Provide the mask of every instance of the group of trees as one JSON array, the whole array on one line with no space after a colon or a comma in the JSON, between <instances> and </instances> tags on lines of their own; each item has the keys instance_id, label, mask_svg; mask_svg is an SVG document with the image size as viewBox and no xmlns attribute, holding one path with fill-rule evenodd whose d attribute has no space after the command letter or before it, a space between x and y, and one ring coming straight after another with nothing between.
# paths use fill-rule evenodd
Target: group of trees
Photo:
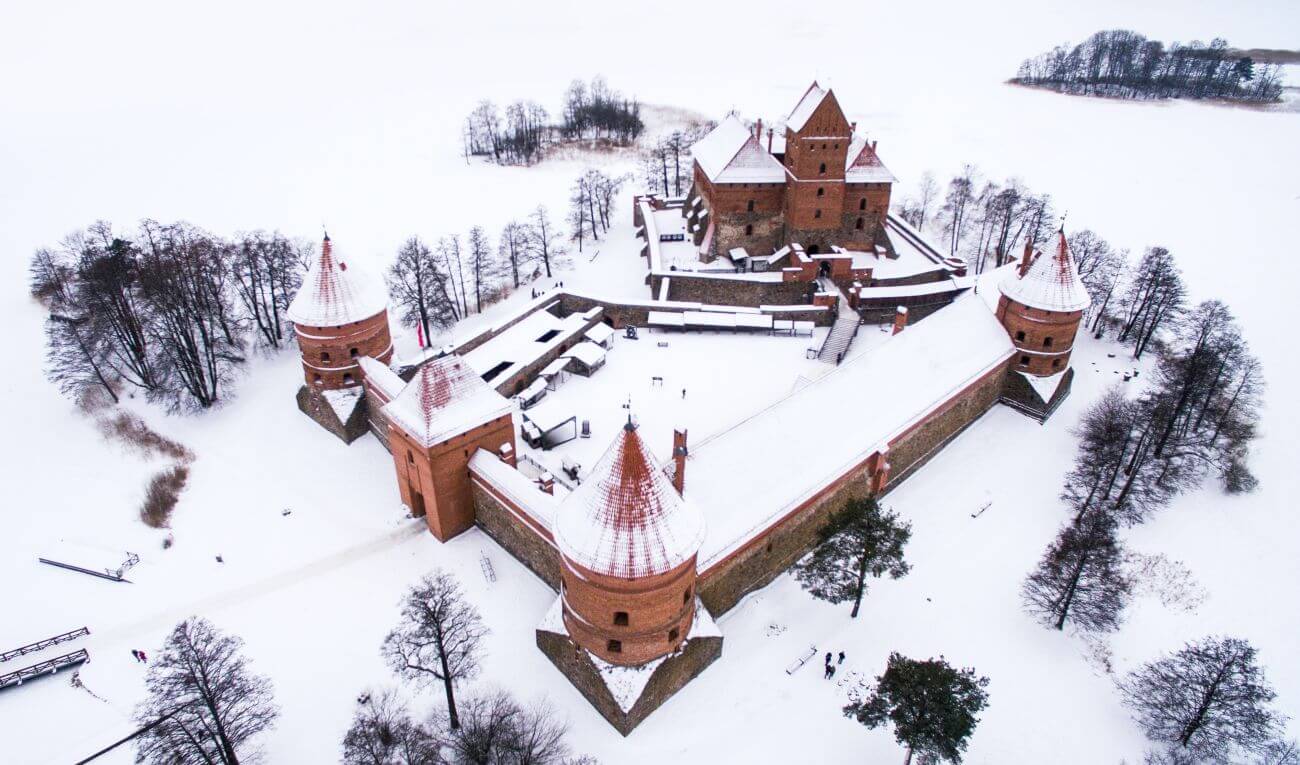
<instances>
[{"instance_id":1,"label":"group of trees","mask_svg":"<svg viewBox=\"0 0 1300 765\"><path fill-rule=\"evenodd\" d=\"M638 182L648 193L661 193L669 198L685 195L693 183L693 161L690 148L706 135L716 124L709 122L683 129L673 130L640 152Z\"/></svg>"},{"instance_id":2,"label":"group of trees","mask_svg":"<svg viewBox=\"0 0 1300 765\"><path fill-rule=\"evenodd\" d=\"M65 239L59 247L38 249L30 264L30 290L50 311L46 326L48 375L66 392L76 397L96 387L117 401L124 388L134 389L175 409L205 409L220 401L251 344L276 349L286 342L288 327L284 314L301 281L310 246L297 244L276 233L253 232L225 240L184 222L162 224L146 219L132 234L117 233L103 221Z\"/></svg>"},{"instance_id":3,"label":"group of trees","mask_svg":"<svg viewBox=\"0 0 1300 765\"><path fill-rule=\"evenodd\" d=\"M559 141L599 141L621 146L633 143L644 130L638 102L611 90L603 78L598 76L588 84L576 79L566 90L559 123L552 123L546 109L534 101L518 100L506 107L503 119L497 106L489 100L481 101L466 119L464 145L465 155L482 156L502 165L532 165L543 158L549 146Z\"/></svg>"},{"instance_id":4,"label":"group of trees","mask_svg":"<svg viewBox=\"0 0 1300 765\"><path fill-rule=\"evenodd\" d=\"M903 201L900 206L900 215L918 230L928 223L941 230L950 256L965 258L972 274L980 274L989 266L996 268L1016 259L1024 242L1041 243L1057 225L1049 194L1035 195L1014 178L1002 183L982 179L976 167L967 165L950 180L941 199L938 185L930 172L923 175L916 195Z\"/></svg>"},{"instance_id":5,"label":"group of trees","mask_svg":"<svg viewBox=\"0 0 1300 765\"><path fill-rule=\"evenodd\" d=\"M430 765L437 763L473 765L556 765L575 762L566 741L567 727L545 703L524 707L501 690L458 699L455 686L479 675L483 639L489 632L452 575L439 571L422 578L403 597L398 625L386 636L380 651L393 671L419 688L440 687L446 704L422 722L417 720L393 690L362 694L352 725L343 740L343 761L349 765Z\"/></svg>"},{"instance_id":6,"label":"group of trees","mask_svg":"<svg viewBox=\"0 0 1300 765\"><path fill-rule=\"evenodd\" d=\"M1207 45L1197 40L1185 45L1175 43L1167 48L1163 43L1128 30L1106 30L1098 32L1072 48L1061 46L1023 62L1013 82L1055 89L1063 92L1137 99L1178 97L1223 99L1254 102L1278 101L1282 90L1281 68L1275 64L1256 64L1251 57L1233 53L1225 40L1216 38Z\"/></svg>"},{"instance_id":7,"label":"group of trees","mask_svg":"<svg viewBox=\"0 0 1300 765\"><path fill-rule=\"evenodd\" d=\"M584 238L596 241L613 225L612 214L614 200L627 181L628 176L611 176L598 169L589 168L584 174L576 179L571 191L568 220L571 230L571 238L577 241L579 252L583 252Z\"/></svg>"},{"instance_id":8,"label":"group of trees","mask_svg":"<svg viewBox=\"0 0 1300 765\"><path fill-rule=\"evenodd\" d=\"M464 242L455 234L441 237L432 249L418 237L411 237L401 246L387 276L390 298L405 322L419 326L426 341L432 330L448 327L469 314L479 312L507 290L516 288L543 275L549 277L568 257L558 229L544 206L538 206L526 220L507 222L500 235L499 246L494 249L485 230L478 226L472 227Z\"/></svg>"}]
</instances>

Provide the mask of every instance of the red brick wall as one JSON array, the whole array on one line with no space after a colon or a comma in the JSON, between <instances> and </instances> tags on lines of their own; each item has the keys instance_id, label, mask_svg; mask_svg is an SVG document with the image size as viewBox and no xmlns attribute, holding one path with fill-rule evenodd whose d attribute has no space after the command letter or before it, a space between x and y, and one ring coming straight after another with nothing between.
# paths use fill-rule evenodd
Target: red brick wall
<instances>
[{"instance_id":1,"label":"red brick wall","mask_svg":"<svg viewBox=\"0 0 1300 765\"><path fill-rule=\"evenodd\" d=\"M997 316L1007 330L1018 351L1013 368L1037 376L1049 376L1063 371L1069 366L1069 359L1082 317L1082 312L1052 312L1026 306L1001 296L998 303ZM1052 341L1050 346L1044 345L1049 337Z\"/></svg>"},{"instance_id":2,"label":"red brick wall","mask_svg":"<svg viewBox=\"0 0 1300 765\"><path fill-rule=\"evenodd\" d=\"M561 574L565 624L570 634L579 645L608 662L621 665L638 665L662 656L676 649L688 634L694 615L696 564L694 557L677 568L658 576L629 580L601 575L562 557ZM627 625L615 625L615 615L618 611L628 613ZM620 640L621 652L609 651L609 640Z\"/></svg>"},{"instance_id":3,"label":"red brick wall","mask_svg":"<svg viewBox=\"0 0 1300 765\"><path fill-rule=\"evenodd\" d=\"M386 365L392 358L392 344L386 311L364 320L337 327L312 327L304 325L295 325L305 380L308 385L321 389L339 389L361 385L362 374L356 360L361 356L371 356Z\"/></svg>"},{"instance_id":4,"label":"red brick wall","mask_svg":"<svg viewBox=\"0 0 1300 765\"><path fill-rule=\"evenodd\" d=\"M422 504L429 530L440 540L446 541L474 525L475 515L468 470L468 459L479 447L496 453L504 442L516 446L511 416L507 414L448 440L429 449L425 449L399 426L390 426L390 450L393 456L399 489L403 503L418 515Z\"/></svg>"}]
</instances>

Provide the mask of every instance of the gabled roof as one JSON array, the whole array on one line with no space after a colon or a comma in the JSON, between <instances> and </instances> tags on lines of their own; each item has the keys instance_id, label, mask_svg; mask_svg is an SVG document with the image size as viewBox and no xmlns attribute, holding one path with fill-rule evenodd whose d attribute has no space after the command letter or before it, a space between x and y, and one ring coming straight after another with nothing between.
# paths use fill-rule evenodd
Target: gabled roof
<instances>
[{"instance_id":1,"label":"gabled roof","mask_svg":"<svg viewBox=\"0 0 1300 765\"><path fill-rule=\"evenodd\" d=\"M1000 285L1001 292L1009 299L1027 306L1043 310L1067 312L1082 311L1090 305L1090 297L1079 275L1076 264L1069 250L1065 235L1061 229L1058 233L1057 251L1051 256L1038 252L1023 277L1019 276L1018 271L1011 273Z\"/></svg>"},{"instance_id":2,"label":"gabled roof","mask_svg":"<svg viewBox=\"0 0 1300 765\"><path fill-rule=\"evenodd\" d=\"M304 277L302 285L292 301L286 315L295 324L316 327L340 326L372 317L386 310L388 297L382 285L363 272L334 257L330 240L327 234L323 241L319 258Z\"/></svg>"},{"instance_id":3,"label":"gabled roof","mask_svg":"<svg viewBox=\"0 0 1300 765\"><path fill-rule=\"evenodd\" d=\"M784 167L768 152L764 149L746 126L734 115L728 115L708 135L692 146L692 154L710 181L717 183L783 183L787 176Z\"/></svg>"},{"instance_id":4,"label":"gabled roof","mask_svg":"<svg viewBox=\"0 0 1300 765\"><path fill-rule=\"evenodd\" d=\"M815 80L808 89L787 118L786 123L787 128L798 133L804 126L817 108L830 92L821 88Z\"/></svg>"},{"instance_id":5,"label":"gabled roof","mask_svg":"<svg viewBox=\"0 0 1300 765\"><path fill-rule=\"evenodd\" d=\"M869 144L865 136L853 138L846 156L845 181L849 183L892 183L898 181L883 164L874 150Z\"/></svg>"},{"instance_id":6,"label":"gabled roof","mask_svg":"<svg viewBox=\"0 0 1300 765\"><path fill-rule=\"evenodd\" d=\"M632 579L665 573L683 564L697 554L705 534L704 517L677 493L642 441L630 421L618 434L609 448L581 484L567 497L558 509L554 526L557 545L566 558L596 573L626 579Z\"/></svg>"},{"instance_id":7,"label":"gabled roof","mask_svg":"<svg viewBox=\"0 0 1300 765\"><path fill-rule=\"evenodd\" d=\"M487 383L457 355L449 355L433 359L423 365L412 380L382 411L394 423L423 446L427 448L510 412L510 403Z\"/></svg>"}]
</instances>

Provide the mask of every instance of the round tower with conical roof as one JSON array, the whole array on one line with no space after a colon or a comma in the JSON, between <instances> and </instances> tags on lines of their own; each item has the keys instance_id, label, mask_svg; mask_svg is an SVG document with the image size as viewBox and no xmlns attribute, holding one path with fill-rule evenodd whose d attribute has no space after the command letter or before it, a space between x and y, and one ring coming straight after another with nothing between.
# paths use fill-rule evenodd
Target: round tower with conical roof
<instances>
[{"instance_id":1,"label":"round tower with conical roof","mask_svg":"<svg viewBox=\"0 0 1300 765\"><path fill-rule=\"evenodd\" d=\"M630 420L581 485L565 499L557 512L554 532L561 559L561 596L564 625L574 642L602 660L619 665L640 665L673 652L688 637L695 613L696 558L706 532L703 515L683 499L655 461Z\"/></svg>"},{"instance_id":2,"label":"round tower with conical roof","mask_svg":"<svg viewBox=\"0 0 1300 765\"><path fill-rule=\"evenodd\" d=\"M319 257L309 270L286 315L294 323L306 384L316 390L335 390L359 386L362 377L358 359L367 355L386 364L391 360L393 350L387 315L387 296L382 284L334 255L330 238L325 235Z\"/></svg>"},{"instance_id":3,"label":"round tower with conical roof","mask_svg":"<svg viewBox=\"0 0 1300 765\"><path fill-rule=\"evenodd\" d=\"M1016 270L1001 282L997 317L1008 332L1017 350L1014 369L1038 377L1047 377L1066 371L1083 313L1090 305L1090 297L1081 279L1064 234L1061 229L1054 254L1036 253L1027 243L1024 257Z\"/></svg>"}]
</instances>

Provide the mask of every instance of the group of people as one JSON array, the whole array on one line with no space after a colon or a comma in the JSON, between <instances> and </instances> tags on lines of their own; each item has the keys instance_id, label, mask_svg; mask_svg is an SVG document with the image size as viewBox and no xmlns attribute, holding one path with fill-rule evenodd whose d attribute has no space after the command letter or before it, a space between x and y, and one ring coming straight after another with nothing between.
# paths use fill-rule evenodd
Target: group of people
<instances>
[{"instance_id":1,"label":"group of people","mask_svg":"<svg viewBox=\"0 0 1300 765\"><path fill-rule=\"evenodd\" d=\"M834 660L833 653L828 651L825 655L825 668L824 679L832 679L838 665L842 664L845 659L845 652L841 650L838 654L838 659Z\"/></svg>"}]
</instances>

